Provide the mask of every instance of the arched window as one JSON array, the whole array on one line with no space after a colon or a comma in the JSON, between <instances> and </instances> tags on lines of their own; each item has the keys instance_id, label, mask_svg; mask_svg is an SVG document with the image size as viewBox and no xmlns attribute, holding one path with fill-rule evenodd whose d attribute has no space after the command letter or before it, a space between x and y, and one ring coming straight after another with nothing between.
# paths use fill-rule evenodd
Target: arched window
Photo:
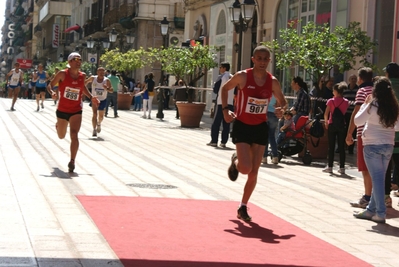
<instances>
[{"instance_id":1,"label":"arched window","mask_svg":"<svg viewBox=\"0 0 399 267\"><path fill-rule=\"evenodd\" d=\"M225 34L226 32L226 17L225 12L226 11L222 10L219 15L217 23L216 34L217 35L221 34Z\"/></svg>"}]
</instances>

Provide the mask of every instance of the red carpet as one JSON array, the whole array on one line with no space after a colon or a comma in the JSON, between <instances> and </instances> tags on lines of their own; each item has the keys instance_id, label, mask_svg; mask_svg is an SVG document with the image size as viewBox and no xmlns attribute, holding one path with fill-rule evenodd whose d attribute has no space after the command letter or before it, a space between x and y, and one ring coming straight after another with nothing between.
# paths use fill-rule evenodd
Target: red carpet
<instances>
[{"instance_id":1,"label":"red carpet","mask_svg":"<svg viewBox=\"0 0 399 267\"><path fill-rule=\"evenodd\" d=\"M251 203L249 212L253 219L252 223L245 223L235 218L237 202L157 198L125 197L77 196L125 267L142 266L148 267L159 266L181 267L185 266L214 267L231 266L235 267L254 266L352 266L372 266L367 263L330 244L319 239L291 224L256 206Z\"/></svg>"}]
</instances>

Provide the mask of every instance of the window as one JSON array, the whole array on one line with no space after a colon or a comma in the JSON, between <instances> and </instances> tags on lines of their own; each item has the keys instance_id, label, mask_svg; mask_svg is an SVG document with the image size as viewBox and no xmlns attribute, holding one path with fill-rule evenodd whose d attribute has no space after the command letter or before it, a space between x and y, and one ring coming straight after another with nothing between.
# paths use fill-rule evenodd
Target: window
<instances>
[{"instance_id":1,"label":"window","mask_svg":"<svg viewBox=\"0 0 399 267\"><path fill-rule=\"evenodd\" d=\"M216 34L217 35L221 34L225 34L226 32L226 16L224 10L222 10L219 15L217 23Z\"/></svg>"}]
</instances>

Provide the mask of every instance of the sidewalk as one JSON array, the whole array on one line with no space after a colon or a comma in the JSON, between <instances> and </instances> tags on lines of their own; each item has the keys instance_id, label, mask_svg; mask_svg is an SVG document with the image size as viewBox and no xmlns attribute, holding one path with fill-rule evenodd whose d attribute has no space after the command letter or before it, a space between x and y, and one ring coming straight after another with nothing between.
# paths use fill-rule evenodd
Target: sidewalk
<instances>
[{"instance_id":1,"label":"sidewalk","mask_svg":"<svg viewBox=\"0 0 399 267\"><path fill-rule=\"evenodd\" d=\"M2 225L0 232L0 267L33 266L121 266L120 262L75 196L80 195L131 196L220 200L240 201L245 179L241 175L234 184L227 177L226 172L234 147L230 140L226 149L209 147L211 118L205 112L200 129L184 129L180 127L180 121L175 119L175 110L164 110L165 117L163 121L155 119L157 110L153 108L150 120L141 118L142 112L118 111L120 118L107 117L102 124L102 131L96 139L91 138L91 108L84 102L83 121L79 136L80 146L76 161L75 174L67 173L70 139L58 140L55 130L55 106L51 100L45 101L45 108L37 112L35 100L18 100L14 112L9 111L11 100L1 98L0 104L0 218ZM349 202L359 198L363 192L363 181L354 164L356 155L348 155L347 174L343 176L322 173L326 160L314 160L311 166L306 166L296 157L285 159L278 165L263 165L260 170L257 188L251 198L251 202L285 220L375 266L398 266L399 215L398 198L393 197L393 209L388 210L387 224L379 225L369 221L354 219ZM173 185L177 189L147 188L133 187L128 184Z\"/></svg>"}]
</instances>

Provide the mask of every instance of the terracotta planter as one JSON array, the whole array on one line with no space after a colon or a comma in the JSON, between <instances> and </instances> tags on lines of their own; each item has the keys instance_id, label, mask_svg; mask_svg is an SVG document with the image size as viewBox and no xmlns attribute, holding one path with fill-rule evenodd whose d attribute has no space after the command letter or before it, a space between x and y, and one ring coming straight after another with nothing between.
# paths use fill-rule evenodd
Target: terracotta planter
<instances>
[{"instance_id":1,"label":"terracotta planter","mask_svg":"<svg viewBox=\"0 0 399 267\"><path fill-rule=\"evenodd\" d=\"M199 128L202 116L205 109L206 104L197 102L191 103L185 102L181 102L177 101L176 104L178 108L181 123L181 127L194 128Z\"/></svg>"},{"instance_id":2,"label":"terracotta planter","mask_svg":"<svg viewBox=\"0 0 399 267\"><path fill-rule=\"evenodd\" d=\"M132 99L133 99L133 95L129 94L118 93L117 99L118 105L118 110L130 110Z\"/></svg>"}]
</instances>

